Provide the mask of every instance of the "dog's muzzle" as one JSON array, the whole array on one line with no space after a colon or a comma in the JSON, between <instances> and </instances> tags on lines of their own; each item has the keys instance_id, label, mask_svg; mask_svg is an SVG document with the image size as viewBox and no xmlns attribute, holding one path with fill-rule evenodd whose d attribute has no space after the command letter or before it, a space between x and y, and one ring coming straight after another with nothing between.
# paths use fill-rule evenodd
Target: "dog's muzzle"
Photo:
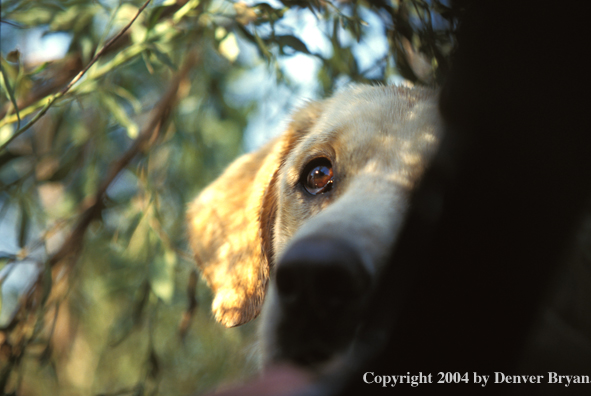
<instances>
[{"instance_id":1,"label":"dog's muzzle","mask_svg":"<svg viewBox=\"0 0 591 396\"><path fill-rule=\"evenodd\" d=\"M278 341L283 352L284 357L304 364L321 362L337 352L348 347L358 327L360 318L367 301L374 282L371 272L356 248L346 241L325 236L320 238L309 237L296 241L285 253L276 267L276 287L281 312L278 333Z\"/></svg>"}]
</instances>

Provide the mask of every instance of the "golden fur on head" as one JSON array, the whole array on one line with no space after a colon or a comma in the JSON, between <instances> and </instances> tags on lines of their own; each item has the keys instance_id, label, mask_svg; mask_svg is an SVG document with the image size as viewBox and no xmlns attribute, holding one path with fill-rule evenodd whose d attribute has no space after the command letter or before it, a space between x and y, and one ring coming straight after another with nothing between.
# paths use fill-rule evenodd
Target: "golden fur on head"
<instances>
[{"instance_id":1,"label":"golden fur on head","mask_svg":"<svg viewBox=\"0 0 591 396\"><path fill-rule=\"evenodd\" d=\"M188 213L190 242L198 265L215 295L212 307L216 320L228 327L238 326L252 320L260 313L269 277L270 267L272 228L276 210L276 192L272 189L275 174L289 151L308 130L320 113L320 103L312 103L294 115L294 119L283 136L268 143L258 151L240 157L213 183L204 190L189 206Z\"/></svg>"},{"instance_id":2,"label":"golden fur on head","mask_svg":"<svg viewBox=\"0 0 591 396\"><path fill-rule=\"evenodd\" d=\"M188 212L190 240L198 265L215 295L212 308L217 320L228 327L242 324L256 317L261 311L271 273L283 254L295 240L327 234L344 241L359 250L371 273L378 272L394 240L406 206L407 195L426 165L438 141L438 115L434 91L417 88L353 86L322 102L311 102L295 114L286 132L257 151L240 157L191 204ZM329 158L334 172L334 187L330 193L308 196L299 184L306 164L318 157ZM263 331L272 349L275 342L276 323L282 315L272 288Z\"/></svg>"}]
</instances>

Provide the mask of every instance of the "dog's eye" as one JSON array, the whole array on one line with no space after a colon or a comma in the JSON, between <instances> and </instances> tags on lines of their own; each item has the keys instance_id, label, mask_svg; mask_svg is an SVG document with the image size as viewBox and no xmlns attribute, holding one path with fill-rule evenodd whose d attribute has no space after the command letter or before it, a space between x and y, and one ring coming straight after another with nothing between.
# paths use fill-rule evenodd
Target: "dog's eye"
<instances>
[{"instance_id":1,"label":"dog's eye","mask_svg":"<svg viewBox=\"0 0 591 396\"><path fill-rule=\"evenodd\" d=\"M305 167L300 179L301 184L303 185L307 192L313 195L328 192L332 188L333 176L332 163L326 158L318 158L313 160Z\"/></svg>"}]
</instances>

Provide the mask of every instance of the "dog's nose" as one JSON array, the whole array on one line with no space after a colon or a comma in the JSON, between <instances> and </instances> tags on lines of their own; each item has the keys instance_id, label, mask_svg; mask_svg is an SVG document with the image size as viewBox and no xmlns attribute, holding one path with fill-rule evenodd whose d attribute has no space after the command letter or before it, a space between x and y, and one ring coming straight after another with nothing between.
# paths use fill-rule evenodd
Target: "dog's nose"
<instances>
[{"instance_id":1,"label":"dog's nose","mask_svg":"<svg viewBox=\"0 0 591 396\"><path fill-rule=\"evenodd\" d=\"M360 255L356 249L344 241L324 238L306 238L296 242L286 251L277 266L276 273L276 285L280 301L286 309L294 311L301 310L311 310L321 315L333 316L345 310L350 311L355 309L369 292L371 283L371 276Z\"/></svg>"}]
</instances>

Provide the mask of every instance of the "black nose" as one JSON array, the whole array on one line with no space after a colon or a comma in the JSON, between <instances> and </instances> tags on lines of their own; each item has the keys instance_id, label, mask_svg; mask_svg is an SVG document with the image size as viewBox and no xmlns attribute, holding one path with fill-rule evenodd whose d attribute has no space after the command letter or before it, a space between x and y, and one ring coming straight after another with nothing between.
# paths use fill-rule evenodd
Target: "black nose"
<instances>
[{"instance_id":1,"label":"black nose","mask_svg":"<svg viewBox=\"0 0 591 396\"><path fill-rule=\"evenodd\" d=\"M285 309L292 311L314 311L320 319L333 317L340 314L344 311L350 313L358 308L369 291L371 283L371 276L356 248L339 239L319 238L310 237L296 242L286 251L277 266L276 273L276 285L280 301Z\"/></svg>"}]
</instances>

